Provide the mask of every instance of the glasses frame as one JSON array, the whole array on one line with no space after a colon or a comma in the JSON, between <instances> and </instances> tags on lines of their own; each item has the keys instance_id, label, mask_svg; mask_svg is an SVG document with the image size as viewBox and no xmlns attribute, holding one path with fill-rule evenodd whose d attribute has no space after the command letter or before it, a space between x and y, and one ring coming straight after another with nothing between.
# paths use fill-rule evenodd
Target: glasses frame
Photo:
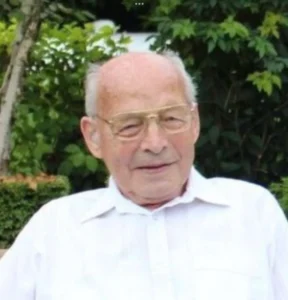
<instances>
[{"instance_id":1,"label":"glasses frame","mask_svg":"<svg viewBox=\"0 0 288 300\"><path fill-rule=\"evenodd\" d=\"M191 103L193 104L184 104L165 106L160 108L148 110L143 110L133 111L122 113L117 114L112 117L109 119L107 119L103 117L98 114L96 114L91 118L93 119L97 118L102 121L106 123L109 126L113 136L120 140L127 140L127 141L139 139L142 133L146 131L150 120L153 119L155 120L158 126L162 128L165 132L169 134L173 134L162 127L160 123L160 119L159 115L161 111L164 111L173 108L183 107L187 107L191 106L189 110L190 110L191 116L192 117L192 113L193 113L197 104L195 103ZM145 123L142 130L139 133L132 137L124 137L117 134L113 128L114 125L116 120L120 116L130 115L131 113L132 117L134 114L138 116L139 115L145 118ZM184 129L179 131L175 131L175 135L177 133L184 132L190 126L186 126L188 127ZM192 122L192 118L191 119Z\"/></svg>"}]
</instances>

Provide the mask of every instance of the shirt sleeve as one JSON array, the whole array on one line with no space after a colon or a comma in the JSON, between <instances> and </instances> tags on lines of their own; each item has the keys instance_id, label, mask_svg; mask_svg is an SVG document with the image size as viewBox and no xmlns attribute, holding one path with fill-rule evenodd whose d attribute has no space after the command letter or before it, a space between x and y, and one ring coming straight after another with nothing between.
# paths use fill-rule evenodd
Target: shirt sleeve
<instances>
[{"instance_id":1,"label":"shirt sleeve","mask_svg":"<svg viewBox=\"0 0 288 300\"><path fill-rule=\"evenodd\" d=\"M9 250L4 255L0 261L0 299L26 300L35 300L35 293L36 281L40 263L41 253L41 249L38 237L41 230L41 225L43 216L41 210L37 213L36 213L22 230Z\"/></svg>"},{"instance_id":2,"label":"shirt sleeve","mask_svg":"<svg viewBox=\"0 0 288 300\"><path fill-rule=\"evenodd\" d=\"M280 206L277 202L273 196L272 208L270 205L270 216L265 221L272 226L272 232L271 256L271 269L274 298L276 300L288 300L288 223L286 218Z\"/></svg>"}]
</instances>

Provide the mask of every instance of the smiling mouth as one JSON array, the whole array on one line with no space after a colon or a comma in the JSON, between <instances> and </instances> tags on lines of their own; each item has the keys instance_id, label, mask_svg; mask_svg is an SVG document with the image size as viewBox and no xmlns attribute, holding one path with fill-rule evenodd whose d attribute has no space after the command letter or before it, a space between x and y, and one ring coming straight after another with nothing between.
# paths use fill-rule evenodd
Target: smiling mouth
<instances>
[{"instance_id":1,"label":"smiling mouth","mask_svg":"<svg viewBox=\"0 0 288 300\"><path fill-rule=\"evenodd\" d=\"M167 168L173 164L171 163L167 164L163 164L155 165L149 165L137 168L140 170L153 172L165 170Z\"/></svg>"}]
</instances>

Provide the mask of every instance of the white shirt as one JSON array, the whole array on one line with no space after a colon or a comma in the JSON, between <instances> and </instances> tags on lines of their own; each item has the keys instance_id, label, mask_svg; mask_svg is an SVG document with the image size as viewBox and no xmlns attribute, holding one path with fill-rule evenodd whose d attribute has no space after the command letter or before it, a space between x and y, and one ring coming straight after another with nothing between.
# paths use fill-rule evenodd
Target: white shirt
<instances>
[{"instance_id":1,"label":"white shirt","mask_svg":"<svg viewBox=\"0 0 288 300\"><path fill-rule=\"evenodd\" d=\"M37 212L20 234L15 243L0 262L0 300L133 300L288 300L288 228L286 219L273 196L262 187L241 181L220 178L206 179L192 169L186 192L166 205L154 211L149 211L132 203L121 195L112 180L107 188L72 195L50 202Z\"/></svg>"}]
</instances>

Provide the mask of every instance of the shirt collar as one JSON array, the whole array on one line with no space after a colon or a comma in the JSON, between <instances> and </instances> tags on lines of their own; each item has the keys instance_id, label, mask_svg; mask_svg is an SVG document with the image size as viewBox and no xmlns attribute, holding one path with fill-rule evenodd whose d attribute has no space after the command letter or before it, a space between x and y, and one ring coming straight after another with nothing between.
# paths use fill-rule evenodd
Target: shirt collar
<instances>
[{"instance_id":1,"label":"shirt collar","mask_svg":"<svg viewBox=\"0 0 288 300\"><path fill-rule=\"evenodd\" d=\"M153 214L168 207L171 207L180 204L190 203L196 200L215 205L226 206L231 206L230 199L225 194L223 190L217 184L214 179L208 179L203 176L192 166L186 189L183 195L176 198L157 209L151 211L136 204L122 195L112 177L110 177L108 186L95 200L95 205L89 208L88 212L81 218L81 222L84 222L90 219L104 214L113 209L116 209L121 214L127 213L149 215Z\"/></svg>"},{"instance_id":2,"label":"shirt collar","mask_svg":"<svg viewBox=\"0 0 288 300\"><path fill-rule=\"evenodd\" d=\"M187 189L193 194L195 199L212 204L223 206L231 206L231 199L227 195L225 190L224 190L222 184L221 187L218 183L219 178L213 178L207 179L202 175L193 167L190 175Z\"/></svg>"},{"instance_id":3,"label":"shirt collar","mask_svg":"<svg viewBox=\"0 0 288 300\"><path fill-rule=\"evenodd\" d=\"M85 211L85 212L80 218L80 222L83 223L92 219L100 216L108 212L114 208L114 203L113 198L109 196L109 189L106 188L102 193L98 194L98 190L96 190L92 191L92 198L90 202L93 202L91 206L90 204ZM84 200L83 203L85 203Z\"/></svg>"}]
</instances>

